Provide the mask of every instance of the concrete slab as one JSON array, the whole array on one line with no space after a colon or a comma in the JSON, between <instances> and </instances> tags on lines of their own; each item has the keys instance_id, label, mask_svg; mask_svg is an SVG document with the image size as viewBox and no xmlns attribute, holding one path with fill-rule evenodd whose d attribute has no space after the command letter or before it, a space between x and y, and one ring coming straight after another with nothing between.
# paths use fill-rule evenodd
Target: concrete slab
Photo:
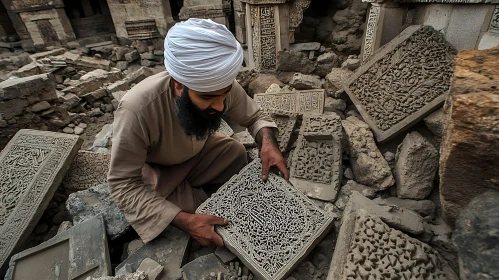
<instances>
[{"instance_id":1,"label":"concrete slab","mask_svg":"<svg viewBox=\"0 0 499 280\"><path fill-rule=\"evenodd\" d=\"M239 174L234 176L196 210L196 213L204 213L229 219L229 225L222 227L216 225L215 230L222 238L226 247L233 253L260 279L284 279L293 269L313 248L333 226L333 218L329 216L313 202L282 178L274 174L269 174L269 179L265 184L261 179L261 164L260 160L255 160L242 170Z\"/></svg>"},{"instance_id":2,"label":"concrete slab","mask_svg":"<svg viewBox=\"0 0 499 280\"><path fill-rule=\"evenodd\" d=\"M185 265L182 269L183 279L188 280L211 279L211 278L215 279L218 274L228 275L229 271L220 261L220 260L212 253L207 255L200 257Z\"/></svg>"},{"instance_id":3,"label":"concrete slab","mask_svg":"<svg viewBox=\"0 0 499 280\"><path fill-rule=\"evenodd\" d=\"M4 280L39 279L70 279L81 280L90 277L99 277L111 275L111 265L106 236L106 233L102 216L98 215L65 231L46 242L17 254L12 257L8 271Z\"/></svg>"},{"instance_id":4,"label":"concrete slab","mask_svg":"<svg viewBox=\"0 0 499 280\"><path fill-rule=\"evenodd\" d=\"M440 33L429 26L416 26L409 27L393 40L382 48L346 82L344 88L362 116L374 132L378 142L387 141L419 121L441 105L447 96L453 71L453 64L455 52L451 45L444 40Z\"/></svg>"},{"instance_id":5,"label":"concrete slab","mask_svg":"<svg viewBox=\"0 0 499 280\"><path fill-rule=\"evenodd\" d=\"M268 111L272 118L276 124L279 131L277 137L277 141L279 145L280 152L286 152L288 149L289 142L295 126L297 121L298 114L279 110L269 109Z\"/></svg>"},{"instance_id":6,"label":"concrete slab","mask_svg":"<svg viewBox=\"0 0 499 280\"><path fill-rule=\"evenodd\" d=\"M94 186L107 183L107 174L109 170L110 159L110 155L106 154L87 151L79 151L77 155L71 164L71 165L63 180L63 187L70 191L77 191L87 189Z\"/></svg>"},{"instance_id":7,"label":"concrete slab","mask_svg":"<svg viewBox=\"0 0 499 280\"><path fill-rule=\"evenodd\" d=\"M477 49L480 50L488 49L499 46L499 33L487 32L483 34L479 41Z\"/></svg>"},{"instance_id":8,"label":"concrete slab","mask_svg":"<svg viewBox=\"0 0 499 280\"><path fill-rule=\"evenodd\" d=\"M454 5L445 36L446 40L459 50L470 49L476 49L481 31L484 27L489 25L488 19L490 19L490 14L494 8L494 5L484 4L479 4L475 5Z\"/></svg>"},{"instance_id":9,"label":"concrete slab","mask_svg":"<svg viewBox=\"0 0 499 280\"><path fill-rule=\"evenodd\" d=\"M308 113L322 114L324 109L324 90L307 90L290 92L255 94L254 99L258 105L262 107L263 110L272 109L286 111L299 114Z\"/></svg>"},{"instance_id":10,"label":"concrete slab","mask_svg":"<svg viewBox=\"0 0 499 280\"><path fill-rule=\"evenodd\" d=\"M78 136L59 133L22 129L14 136L0 154L0 196L2 200L0 208L0 267L0 275L5 271L8 258L22 246L25 239L33 230L50 201L54 193L60 184L65 173L83 142Z\"/></svg>"}]
</instances>

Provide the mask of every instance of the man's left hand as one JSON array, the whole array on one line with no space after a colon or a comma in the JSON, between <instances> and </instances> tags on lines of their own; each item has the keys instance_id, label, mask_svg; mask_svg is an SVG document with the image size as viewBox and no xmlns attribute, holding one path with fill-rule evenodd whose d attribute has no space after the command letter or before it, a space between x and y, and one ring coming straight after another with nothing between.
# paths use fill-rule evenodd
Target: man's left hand
<instances>
[{"instance_id":1,"label":"man's left hand","mask_svg":"<svg viewBox=\"0 0 499 280\"><path fill-rule=\"evenodd\" d=\"M260 156L262 163L262 179L265 183L267 181L269 172L272 166L276 166L280 171L285 179L285 180L289 180L289 174L286 162L284 158L277 145L274 134L271 128L266 127L261 129L258 133L257 137L257 141L261 147L260 152Z\"/></svg>"}]
</instances>

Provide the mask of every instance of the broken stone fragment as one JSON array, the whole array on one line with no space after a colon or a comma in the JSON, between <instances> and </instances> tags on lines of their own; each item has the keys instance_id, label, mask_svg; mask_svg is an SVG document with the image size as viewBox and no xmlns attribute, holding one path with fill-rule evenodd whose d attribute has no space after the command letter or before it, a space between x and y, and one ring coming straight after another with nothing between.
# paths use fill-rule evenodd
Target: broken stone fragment
<instances>
[{"instance_id":1,"label":"broken stone fragment","mask_svg":"<svg viewBox=\"0 0 499 280\"><path fill-rule=\"evenodd\" d=\"M324 111L329 111L333 112L335 110L341 111L341 112L345 111L346 107L347 106L345 101L342 99L338 99L330 97L325 97Z\"/></svg>"},{"instance_id":2,"label":"broken stone fragment","mask_svg":"<svg viewBox=\"0 0 499 280\"><path fill-rule=\"evenodd\" d=\"M374 201L381 205L395 205L399 207L408 209L413 211L417 213L427 220L433 219L436 209L436 205L430 200L420 200L402 199L395 197L390 197L383 199L377 197Z\"/></svg>"},{"instance_id":3,"label":"broken stone fragment","mask_svg":"<svg viewBox=\"0 0 499 280\"><path fill-rule=\"evenodd\" d=\"M162 267L159 263L149 258L145 258L141 263L137 269L137 271L144 271L147 276L148 280L160 280L159 275L162 273L163 269L163 265Z\"/></svg>"},{"instance_id":4,"label":"broken stone fragment","mask_svg":"<svg viewBox=\"0 0 499 280\"><path fill-rule=\"evenodd\" d=\"M356 191L369 198L372 199L376 197L376 192L371 188L358 183L352 180L348 180L346 184L341 187L340 192L337 199L334 203L335 206L341 210L344 210L345 207L348 202L353 191Z\"/></svg>"},{"instance_id":5,"label":"broken stone fragment","mask_svg":"<svg viewBox=\"0 0 499 280\"><path fill-rule=\"evenodd\" d=\"M335 68L339 66L339 59L338 55L333 52L329 52L322 54L317 58L316 63L316 68L314 72L314 73L322 78L326 76L331 72L332 68Z\"/></svg>"},{"instance_id":6,"label":"broken stone fragment","mask_svg":"<svg viewBox=\"0 0 499 280\"><path fill-rule=\"evenodd\" d=\"M74 130L74 134L79 135L83 133L84 129L80 127L75 127Z\"/></svg>"},{"instance_id":7,"label":"broken stone fragment","mask_svg":"<svg viewBox=\"0 0 499 280\"><path fill-rule=\"evenodd\" d=\"M438 138L436 139L441 139L443 134L443 109L440 109L434 112L424 119L424 121L429 130Z\"/></svg>"},{"instance_id":8,"label":"broken stone fragment","mask_svg":"<svg viewBox=\"0 0 499 280\"><path fill-rule=\"evenodd\" d=\"M290 83L290 87L291 86L299 90L315 89L319 89L322 88L322 83L319 76L302 74L300 73L295 73L292 78Z\"/></svg>"},{"instance_id":9,"label":"broken stone fragment","mask_svg":"<svg viewBox=\"0 0 499 280\"><path fill-rule=\"evenodd\" d=\"M226 248L218 247L217 248L215 251L215 255L225 264L226 264L233 260L237 258L237 256L235 255L227 249Z\"/></svg>"},{"instance_id":10,"label":"broken stone fragment","mask_svg":"<svg viewBox=\"0 0 499 280\"><path fill-rule=\"evenodd\" d=\"M213 253L212 253L207 255L197 258L191 262L182 267L182 274L184 280L194 280L205 279L205 277L211 277L214 272L214 278L218 273L222 273L224 275L228 275L229 271L220 261Z\"/></svg>"},{"instance_id":11,"label":"broken stone fragment","mask_svg":"<svg viewBox=\"0 0 499 280\"><path fill-rule=\"evenodd\" d=\"M344 84L353 73L353 72L347 69L335 68L334 68L326 75L325 80L325 86L324 84L326 91L330 94L332 94L342 89Z\"/></svg>"},{"instance_id":12,"label":"broken stone fragment","mask_svg":"<svg viewBox=\"0 0 499 280\"><path fill-rule=\"evenodd\" d=\"M270 85L268 89L264 92L267 93L279 93L281 91L281 87L277 84L275 83L271 85Z\"/></svg>"},{"instance_id":13,"label":"broken stone fragment","mask_svg":"<svg viewBox=\"0 0 499 280\"><path fill-rule=\"evenodd\" d=\"M354 56L349 56L347 60L346 60L342 63L341 68L346 69L353 71L355 71L360 65L360 59L359 59Z\"/></svg>"},{"instance_id":14,"label":"broken stone fragment","mask_svg":"<svg viewBox=\"0 0 499 280\"><path fill-rule=\"evenodd\" d=\"M250 82L248 86L248 93L250 96L254 96L254 94L263 93L273 84L276 84L282 87L284 84L280 81L273 75L265 74L260 74L257 78Z\"/></svg>"},{"instance_id":15,"label":"broken stone fragment","mask_svg":"<svg viewBox=\"0 0 499 280\"><path fill-rule=\"evenodd\" d=\"M73 134L74 130L73 128L69 127L65 127L63 130L63 132L69 134Z\"/></svg>"},{"instance_id":16,"label":"broken stone fragment","mask_svg":"<svg viewBox=\"0 0 499 280\"><path fill-rule=\"evenodd\" d=\"M292 44L290 45L290 49L293 51L301 52L302 51L315 51L319 50L321 46L319 42L309 42L305 43L300 43Z\"/></svg>"},{"instance_id":17,"label":"broken stone fragment","mask_svg":"<svg viewBox=\"0 0 499 280\"><path fill-rule=\"evenodd\" d=\"M297 51L288 51L282 50L284 51L279 51L277 61L277 71L294 72L298 72L306 74L310 74L315 70L315 66L314 62L309 59L307 55L301 52Z\"/></svg>"},{"instance_id":18,"label":"broken stone fragment","mask_svg":"<svg viewBox=\"0 0 499 280\"><path fill-rule=\"evenodd\" d=\"M138 51L136 50L134 50L130 52L126 54L125 53L125 57L124 55L126 61L131 62L132 62L140 58L140 55Z\"/></svg>"},{"instance_id":19,"label":"broken stone fragment","mask_svg":"<svg viewBox=\"0 0 499 280\"><path fill-rule=\"evenodd\" d=\"M107 276L96 278L88 277L84 280L149 280L146 273L142 271L138 271L134 273L125 274L114 276Z\"/></svg>"},{"instance_id":20,"label":"broken stone fragment","mask_svg":"<svg viewBox=\"0 0 499 280\"><path fill-rule=\"evenodd\" d=\"M51 105L46 101L41 101L31 106L31 111L37 113L35 112L39 112L51 108Z\"/></svg>"}]
</instances>

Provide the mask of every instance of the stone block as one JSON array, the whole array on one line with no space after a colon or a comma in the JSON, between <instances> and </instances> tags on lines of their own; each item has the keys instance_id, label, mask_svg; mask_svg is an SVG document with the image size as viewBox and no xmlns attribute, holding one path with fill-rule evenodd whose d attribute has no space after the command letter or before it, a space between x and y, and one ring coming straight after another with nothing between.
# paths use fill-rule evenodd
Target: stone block
<instances>
[{"instance_id":1,"label":"stone block","mask_svg":"<svg viewBox=\"0 0 499 280\"><path fill-rule=\"evenodd\" d=\"M481 31L484 27L489 25L488 19L490 18L490 14L494 8L494 7L488 4L478 4L473 6L461 5L453 7L445 35L446 40L458 50L471 49L476 49Z\"/></svg>"},{"instance_id":2,"label":"stone block","mask_svg":"<svg viewBox=\"0 0 499 280\"><path fill-rule=\"evenodd\" d=\"M398 36L372 56L370 60L353 74L343 87L365 120L375 133L378 142L387 141L419 121L425 117L442 104L448 94L453 68L455 50L443 39L442 35L429 26L416 26L409 26ZM404 70L399 70L401 66Z\"/></svg>"},{"instance_id":3,"label":"stone block","mask_svg":"<svg viewBox=\"0 0 499 280\"><path fill-rule=\"evenodd\" d=\"M338 55L333 52L328 52L318 56L316 62L316 68L314 72L314 74L315 74L321 77L324 77L330 73L332 69L338 67L339 65L339 59Z\"/></svg>"},{"instance_id":4,"label":"stone block","mask_svg":"<svg viewBox=\"0 0 499 280\"><path fill-rule=\"evenodd\" d=\"M0 154L0 185L10 187L0 189L0 195L3 199L2 206L3 210L0 214L0 226L2 250L0 250L0 274L5 271L8 259L14 252L22 247L26 238L33 230L62 180L63 175L71 163L82 143L79 137L60 133L23 129L17 132Z\"/></svg>"},{"instance_id":5,"label":"stone block","mask_svg":"<svg viewBox=\"0 0 499 280\"><path fill-rule=\"evenodd\" d=\"M315 70L315 66L314 62L309 59L307 55L301 52L293 51L279 51L277 59L277 71L294 72L298 72L306 74L310 74Z\"/></svg>"},{"instance_id":6,"label":"stone block","mask_svg":"<svg viewBox=\"0 0 499 280\"><path fill-rule=\"evenodd\" d=\"M499 34L492 32L487 32L483 34L479 41L479 43L477 49L479 50L483 50L499 46Z\"/></svg>"},{"instance_id":7,"label":"stone block","mask_svg":"<svg viewBox=\"0 0 499 280\"><path fill-rule=\"evenodd\" d=\"M270 85L268 89L264 92L267 93L279 93L281 91L281 87L277 84L273 83L275 84Z\"/></svg>"},{"instance_id":8,"label":"stone block","mask_svg":"<svg viewBox=\"0 0 499 280\"><path fill-rule=\"evenodd\" d=\"M141 263L137 269L137 271L144 271L147 276L148 280L160 280L159 276L163 271L163 266L162 266L155 261L149 258L145 258Z\"/></svg>"},{"instance_id":9,"label":"stone block","mask_svg":"<svg viewBox=\"0 0 499 280\"><path fill-rule=\"evenodd\" d=\"M256 94L254 97L255 102L264 110L272 109L282 111L284 111L301 114L307 113L314 114L322 114L324 109L324 90L308 90L304 91L286 92L267 94Z\"/></svg>"},{"instance_id":10,"label":"stone block","mask_svg":"<svg viewBox=\"0 0 499 280\"><path fill-rule=\"evenodd\" d=\"M49 74L42 74L23 78L9 79L0 83L0 101L21 98L28 96L39 96L45 94L56 96L55 92L55 88L56 84L53 75Z\"/></svg>"},{"instance_id":11,"label":"stone block","mask_svg":"<svg viewBox=\"0 0 499 280\"><path fill-rule=\"evenodd\" d=\"M56 49L43 52L39 52L35 53L30 56L32 60L36 60L44 58L53 56L57 56L65 53L67 49L63 48L56 48Z\"/></svg>"},{"instance_id":12,"label":"stone block","mask_svg":"<svg viewBox=\"0 0 499 280\"><path fill-rule=\"evenodd\" d=\"M217 247L217 248L215 251L215 255L219 258L222 263L226 264L232 261L238 257L235 255L227 249L222 247Z\"/></svg>"},{"instance_id":13,"label":"stone block","mask_svg":"<svg viewBox=\"0 0 499 280\"><path fill-rule=\"evenodd\" d=\"M31 111L36 113L39 112L46 110L51 108L51 105L46 101L42 101L35 104L30 107Z\"/></svg>"},{"instance_id":14,"label":"stone block","mask_svg":"<svg viewBox=\"0 0 499 280\"><path fill-rule=\"evenodd\" d=\"M75 226L62 232L51 239L37 246L24 251L13 256L10 261L10 266L5 278L6 280L25 279L85 279L88 277L99 277L106 276L111 274L111 263L108 248L104 222L101 216L95 216L83 223Z\"/></svg>"},{"instance_id":15,"label":"stone block","mask_svg":"<svg viewBox=\"0 0 499 280\"><path fill-rule=\"evenodd\" d=\"M132 62L140 58L140 55L138 51L134 50L126 54L125 55L125 60L129 62Z\"/></svg>"},{"instance_id":16,"label":"stone block","mask_svg":"<svg viewBox=\"0 0 499 280\"><path fill-rule=\"evenodd\" d=\"M114 276L107 276L95 278L88 278L84 280L150 280L145 272L141 271L139 271L137 272L131 273Z\"/></svg>"},{"instance_id":17,"label":"stone block","mask_svg":"<svg viewBox=\"0 0 499 280\"><path fill-rule=\"evenodd\" d=\"M376 197L376 191L371 188L367 186L358 183L352 180L348 180L346 184L342 186L339 194L337 199L334 203L335 206L342 211L344 210L351 196L354 191L358 192L364 196L370 199L372 199Z\"/></svg>"},{"instance_id":18,"label":"stone block","mask_svg":"<svg viewBox=\"0 0 499 280\"><path fill-rule=\"evenodd\" d=\"M440 166L440 196L446 220L451 224L463 208L477 195L490 189L499 190L499 176L497 170L499 170L499 151L498 147L499 139L499 133L497 119L493 117L499 115L499 70L497 62L499 58L499 47L493 49L478 51L460 51L457 58L449 97L444 107L444 129L441 147Z\"/></svg>"},{"instance_id":19,"label":"stone block","mask_svg":"<svg viewBox=\"0 0 499 280\"><path fill-rule=\"evenodd\" d=\"M83 95L81 97L90 103L93 103L98 100L104 97L108 96L107 92L105 88L99 88L99 89Z\"/></svg>"},{"instance_id":20,"label":"stone block","mask_svg":"<svg viewBox=\"0 0 499 280\"><path fill-rule=\"evenodd\" d=\"M436 30L445 33L447 29L452 12L453 5L443 4L429 4L424 6L423 18L421 20L421 24L432 26Z\"/></svg>"},{"instance_id":21,"label":"stone block","mask_svg":"<svg viewBox=\"0 0 499 280\"><path fill-rule=\"evenodd\" d=\"M234 135L234 132L230 126L222 118L220 125L220 126L217 131L218 132L226 136L230 137Z\"/></svg>"},{"instance_id":22,"label":"stone block","mask_svg":"<svg viewBox=\"0 0 499 280\"><path fill-rule=\"evenodd\" d=\"M0 102L0 112L2 112L3 116L6 120L8 120L23 113L25 108L28 106L28 102L24 99L15 99L11 100L8 100L4 102Z\"/></svg>"},{"instance_id":23,"label":"stone block","mask_svg":"<svg viewBox=\"0 0 499 280\"><path fill-rule=\"evenodd\" d=\"M273 75L265 74L260 74L257 78L250 82L248 86L248 93L250 96L254 96L255 94L264 93L272 84L276 84L282 87L284 84L280 81Z\"/></svg>"},{"instance_id":24,"label":"stone block","mask_svg":"<svg viewBox=\"0 0 499 280\"><path fill-rule=\"evenodd\" d=\"M346 118L348 119L341 121L346 135L347 144L350 155L350 165L354 174L356 182L369 186L378 190L383 190L392 186L395 182L390 167L377 147L373 137L373 135L367 124L352 116Z\"/></svg>"},{"instance_id":25,"label":"stone block","mask_svg":"<svg viewBox=\"0 0 499 280\"><path fill-rule=\"evenodd\" d=\"M223 238L225 247L233 253L260 279L284 279L293 269L327 233L333 225L333 218L329 216L313 202L283 179L276 175L271 173L266 184L261 179L261 164L260 160L255 160L242 170L238 175L234 176L196 210L196 213L204 213L226 218L231 222L226 226L215 226L215 230ZM286 254L282 254L282 250L286 250Z\"/></svg>"},{"instance_id":26,"label":"stone block","mask_svg":"<svg viewBox=\"0 0 499 280\"><path fill-rule=\"evenodd\" d=\"M128 67L129 62L125 61L118 61L116 64L116 68L117 68L123 71L124 69L125 71Z\"/></svg>"},{"instance_id":27,"label":"stone block","mask_svg":"<svg viewBox=\"0 0 499 280\"><path fill-rule=\"evenodd\" d=\"M110 160L110 155L106 154L98 153L87 151L79 151L77 155L74 159L62 182L63 187L70 192L82 190L98 185L107 183L107 174L109 170Z\"/></svg>"},{"instance_id":28,"label":"stone block","mask_svg":"<svg viewBox=\"0 0 499 280\"><path fill-rule=\"evenodd\" d=\"M43 73L42 70L37 62L32 62L28 64L15 71L11 72L13 76L21 78L23 77L27 77L41 74Z\"/></svg>"},{"instance_id":29,"label":"stone block","mask_svg":"<svg viewBox=\"0 0 499 280\"><path fill-rule=\"evenodd\" d=\"M324 86L326 90L329 94L327 95L331 95L343 88L344 83L346 82L353 73L351 70L338 68L334 68L326 75L325 79L325 83Z\"/></svg>"},{"instance_id":30,"label":"stone block","mask_svg":"<svg viewBox=\"0 0 499 280\"><path fill-rule=\"evenodd\" d=\"M122 78L122 72L116 69L110 72L101 69L97 69L84 75L79 79L78 84L69 87L63 90L63 92L68 93L73 93L80 97L89 93L97 90L103 86L107 83L112 83L117 81Z\"/></svg>"},{"instance_id":31,"label":"stone block","mask_svg":"<svg viewBox=\"0 0 499 280\"><path fill-rule=\"evenodd\" d=\"M146 67L142 67L137 70L129 74L125 77L125 79L130 85L133 84L137 84L146 78L152 75L153 75L153 71L150 69Z\"/></svg>"},{"instance_id":32,"label":"stone block","mask_svg":"<svg viewBox=\"0 0 499 280\"><path fill-rule=\"evenodd\" d=\"M289 143L295 126L298 118L298 114L289 112L282 111L270 109L269 108L268 112L276 124L279 132L277 136L277 140L279 147L280 151L284 153L288 150Z\"/></svg>"},{"instance_id":33,"label":"stone block","mask_svg":"<svg viewBox=\"0 0 499 280\"><path fill-rule=\"evenodd\" d=\"M148 257L164 267L163 273L159 279L163 280L178 279L182 277L182 272L181 267L185 264L187 256L186 251L188 248L190 238L188 234L170 225L157 237L144 245L135 251L126 259L116 267L116 272L128 265L131 267L132 271L137 270L144 259Z\"/></svg>"},{"instance_id":34,"label":"stone block","mask_svg":"<svg viewBox=\"0 0 499 280\"><path fill-rule=\"evenodd\" d=\"M424 121L429 130L438 138L436 139L441 139L443 134L443 109L440 109L434 112L424 119Z\"/></svg>"},{"instance_id":35,"label":"stone block","mask_svg":"<svg viewBox=\"0 0 499 280\"><path fill-rule=\"evenodd\" d=\"M428 245L401 232L391 228L372 212L362 209L352 212L345 212L343 217L342 224L336 244L327 280L340 279L364 279L367 275L381 279L388 277L403 279L444 279L455 280L459 279L438 252Z\"/></svg>"},{"instance_id":36,"label":"stone block","mask_svg":"<svg viewBox=\"0 0 499 280\"><path fill-rule=\"evenodd\" d=\"M107 87L106 89L109 94L113 94L116 92L125 92L129 90L130 88L130 84L128 80L124 79L122 80L120 80L108 86Z\"/></svg>"},{"instance_id":37,"label":"stone block","mask_svg":"<svg viewBox=\"0 0 499 280\"><path fill-rule=\"evenodd\" d=\"M295 88L299 90L318 89L322 88L322 83L319 76L302 74L300 73L295 73L292 78L290 82L290 86Z\"/></svg>"},{"instance_id":38,"label":"stone block","mask_svg":"<svg viewBox=\"0 0 499 280\"><path fill-rule=\"evenodd\" d=\"M80 104L81 98L80 98L74 94L70 93L68 93L58 98L58 101L62 103L63 103L61 107L66 109L70 109Z\"/></svg>"},{"instance_id":39,"label":"stone block","mask_svg":"<svg viewBox=\"0 0 499 280\"><path fill-rule=\"evenodd\" d=\"M210 275L214 279L216 279L216 275L219 274L228 275L229 271L220 261L213 253L212 253L207 255L197 258L191 262L185 265L182 269L183 279L187 280L210 279Z\"/></svg>"},{"instance_id":40,"label":"stone block","mask_svg":"<svg viewBox=\"0 0 499 280\"><path fill-rule=\"evenodd\" d=\"M105 59L99 59L92 57L81 56L76 62L76 66L80 68L88 70L101 69L109 71L111 67L110 66L111 62Z\"/></svg>"},{"instance_id":41,"label":"stone block","mask_svg":"<svg viewBox=\"0 0 499 280\"><path fill-rule=\"evenodd\" d=\"M113 98L119 102L127 92L128 91L115 91L117 92L112 92L112 94Z\"/></svg>"},{"instance_id":42,"label":"stone block","mask_svg":"<svg viewBox=\"0 0 499 280\"><path fill-rule=\"evenodd\" d=\"M433 183L436 172L438 168L438 163L439 157L437 149L427 140L417 132L415 131L406 135L403 141L399 146L397 151L394 172L397 189L397 196L401 198L418 199L424 199L429 195L433 188Z\"/></svg>"},{"instance_id":43,"label":"stone block","mask_svg":"<svg viewBox=\"0 0 499 280\"><path fill-rule=\"evenodd\" d=\"M290 45L290 49L294 51L317 51L319 50L321 46L319 42L310 42L306 43L300 43L292 44Z\"/></svg>"},{"instance_id":44,"label":"stone block","mask_svg":"<svg viewBox=\"0 0 499 280\"><path fill-rule=\"evenodd\" d=\"M156 63L155 61L147 60L141 60L141 65L144 67L153 67L157 64Z\"/></svg>"},{"instance_id":45,"label":"stone block","mask_svg":"<svg viewBox=\"0 0 499 280\"><path fill-rule=\"evenodd\" d=\"M238 133L234 133L232 136L232 138L242 144L247 148L256 147L256 143L255 140L248 131L246 128L244 131Z\"/></svg>"},{"instance_id":46,"label":"stone block","mask_svg":"<svg viewBox=\"0 0 499 280\"><path fill-rule=\"evenodd\" d=\"M342 146L341 141L342 135L341 118L335 114L327 116L323 115L322 116L304 115L300 132L297 142L297 146L293 154L290 176L290 182L307 196L313 198L333 202L336 198L339 191L342 175Z\"/></svg>"}]
</instances>

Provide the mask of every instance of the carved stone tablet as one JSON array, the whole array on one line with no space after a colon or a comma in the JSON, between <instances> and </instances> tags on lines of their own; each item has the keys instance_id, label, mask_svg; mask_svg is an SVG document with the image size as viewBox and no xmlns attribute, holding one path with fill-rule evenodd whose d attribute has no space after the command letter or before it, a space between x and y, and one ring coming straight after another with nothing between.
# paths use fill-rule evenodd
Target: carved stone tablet
<instances>
[{"instance_id":1,"label":"carved stone tablet","mask_svg":"<svg viewBox=\"0 0 499 280\"><path fill-rule=\"evenodd\" d=\"M232 136L234 139L242 144L246 147L250 148L252 147L256 147L257 144L256 144L255 140L251 135L247 129L244 130L244 131L236 133Z\"/></svg>"},{"instance_id":2,"label":"carved stone tablet","mask_svg":"<svg viewBox=\"0 0 499 280\"><path fill-rule=\"evenodd\" d=\"M324 89L316 89L314 90L308 90L292 92L259 94L255 94L254 99L264 110L272 109L297 113L303 114L304 113L309 113L322 114L324 109Z\"/></svg>"},{"instance_id":3,"label":"carved stone tablet","mask_svg":"<svg viewBox=\"0 0 499 280\"><path fill-rule=\"evenodd\" d=\"M195 213L205 213L229 219L229 225L222 227L216 227L216 232L220 234L224 241L225 246L232 252L260 279L283 279L312 249L330 229L332 225L333 218L329 216L313 202L279 176L270 173L266 184L261 179L261 160L254 160L237 175L233 177L210 198L197 209Z\"/></svg>"},{"instance_id":4,"label":"carved stone tablet","mask_svg":"<svg viewBox=\"0 0 499 280\"><path fill-rule=\"evenodd\" d=\"M234 134L234 132L230 126L222 119L221 122L220 126L217 131L218 132L227 136L230 137Z\"/></svg>"},{"instance_id":5,"label":"carved stone tablet","mask_svg":"<svg viewBox=\"0 0 499 280\"><path fill-rule=\"evenodd\" d=\"M3 270L9 257L17 248L21 246L26 236L30 234L40 218L60 183L71 162L75 156L82 143L78 136L59 133L22 129L16 134L2 151L0 156L0 265Z\"/></svg>"},{"instance_id":6,"label":"carved stone tablet","mask_svg":"<svg viewBox=\"0 0 499 280\"><path fill-rule=\"evenodd\" d=\"M389 43L382 48L346 82L344 88L364 119L373 130L379 142L388 140L419 121L442 104L447 96L453 71L453 64L455 51L451 45L445 41L441 34L436 31L430 26L410 26Z\"/></svg>"},{"instance_id":7,"label":"carved stone tablet","mask_svg":"<svg viewBox=\"0 0 499 280\"><path fill-rule=\"evenodd\" d=\"M342 163L341 140L342 130L341 119L337 114L320 116L304 115L302 124L297 142L297 147L293 154L290 180L293 185L304 192L307 196L318 199L328 201L334 201L338 193L342 176Z\"/></svg>"},{"instance_id":8,"label":"carved stone tablet","mask_svg":"<svg viewBox=\"0 0 499 280\"><path fill-rule=\"evenodd\" d=\"M94 186L108 183L107 182L107 174L109 170L110 160L110 154L106 154L87 151L79 151L77 155L71 164L71 165L63 180L63 185L65 189L72 191L77 191L87 189Z\"/></svg>"},{"instance_id":9,"label":"carved stone tablet","mask_svg":"<svg viewBox=\"0 0 499 280\"><path fill-rule=\"evenodd\" d=\"M286 151L294 128L297 121L298 114L274 109L269 109L268 111L276 124L279 130L279 135L278 133L277 139L281 153Z\"/></svg>"}]
</instances>

